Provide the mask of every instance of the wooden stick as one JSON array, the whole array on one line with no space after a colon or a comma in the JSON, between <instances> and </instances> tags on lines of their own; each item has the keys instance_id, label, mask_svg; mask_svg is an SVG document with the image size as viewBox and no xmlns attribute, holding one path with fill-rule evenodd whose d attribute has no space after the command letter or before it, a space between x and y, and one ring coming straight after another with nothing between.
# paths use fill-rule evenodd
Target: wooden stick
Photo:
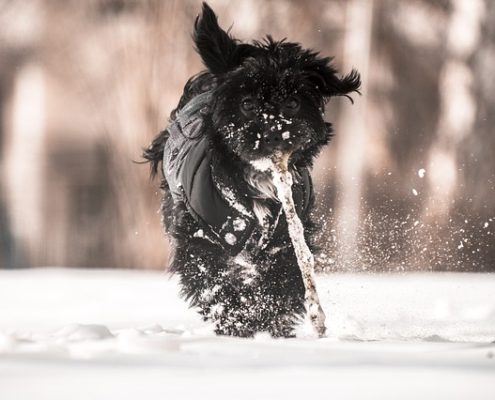
<instances>
[{"instance_id":1,"label":"wooden stick","mask_svg":"<svg viewBox=\"0 0 495 400\"><path fill-rule=\"evenodd\" d=\"M305 288L305 298L307 310L312 324L319 337L323 337L326 331L325 322L325 314L321 306L315 283L314 274L314 257L307 244L304 237L304 228L300 219L296 211L292 194L292 187L293 179L288 167L289 154L283 154L277 153L272 159L273 164L272 171L274 184L277 190L277 195L281 203L286 216L289 234L295 251Z\"/></svg>"}]
</instances>

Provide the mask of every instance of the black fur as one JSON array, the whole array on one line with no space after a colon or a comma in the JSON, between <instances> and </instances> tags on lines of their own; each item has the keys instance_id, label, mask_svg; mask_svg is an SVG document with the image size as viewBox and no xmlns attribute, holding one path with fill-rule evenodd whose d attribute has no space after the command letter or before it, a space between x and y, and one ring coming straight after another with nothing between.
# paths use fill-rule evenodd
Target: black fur
<instances>
[{"instance_id":1,"label":"black fur","mask_svg":"<svg viewBox=\"0 0 495 400\"><path fill-rule=\"evenodd\" d=\"M216 16L208 5L204 2L202 13L196 20L193 38L197 49L207 69L187 82L177 108L171 115L171 122L175 120L177 111L198 94L210 90L214 93L210 111L205 117L204 134L208 135L213 163L228 171L245 190L251 203L260 202L270 211L274 211L277 202L261 193L245 179L252 169L251 161L268 156L277 148L291 149L291 165L294 171L309 167L320 150L331 138L331 125L323 120L324 104L331 96L346 96L359 90L360 75L354 70L343 78L339 78L330 58L322 58L314 51L303 49L300 44L274 40L269 36L262 42L241 43L219 27ZM183 295L208 320L214 321L218 334L251 336L260 331L266 331L275 336L291 336L295 325L305 311L303 282L287 230L286 221L281 214L278 232L261 252L252 240L240 255L233 257L226 253L221 246L197 234L201 226L182 201L173 201L166 179L162 179L163 201L162 211L166 230L172 238L174 250L170 270L179 274ZM152 175L156 174L162 161L168 134L164 129L144 153L144 158L150 162ZM311 208L301 216L309 246L315 251L313 241L314 225L311 219L311 211L314 201L311 197ZM253 174L260 179L268 179L262 174ZM261 225L256 228L259 234L263 229Z\"/></svg>"}]
</instances>

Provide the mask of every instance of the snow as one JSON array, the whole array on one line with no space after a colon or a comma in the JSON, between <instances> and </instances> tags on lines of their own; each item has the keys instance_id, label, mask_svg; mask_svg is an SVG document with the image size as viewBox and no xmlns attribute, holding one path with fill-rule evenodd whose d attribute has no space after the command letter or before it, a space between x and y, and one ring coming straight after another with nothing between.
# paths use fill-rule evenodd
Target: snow
<instances>
[{"instance_id":1,"label":"snow","mask_svg":"<svg viewBox=\"0 0 495 400\"><path fill-rule=\"evenodd\" d=\"M229 232L224 235L224 238L227 244L234 246L237 241L237 237L233 234Z\"/></svg>"},{"instance_id":2,"label":"snow","mask_svg":"<svg viewBox=\"0 0 495 400\"><path fill-rule=\"evenodd\" d=\"M238 217L236 218L235 218L233 222L233 226L235 231L244 231L246 228L246 221L243 219Z\"/></svg>"},{"instance_id":3,"label":"snow","mask_svg":"<svg viewBox=\"0 0 495 400\"><path fill-rule=\"evenodd\" d=\"M298 339L272 339L262 334L253 339L216 337L205 323L179 299L177 280L159 272L108 270L79 270L56 268L0 271L0 400L114 399L158 398L177 399L300 399L318 395L334 399L464 399L486 400L495 398L495 274L416 273L400 274L346 274L316 275L321 301L327 312L328 338L318 339L306 334L304 326Z\"/></svg>"},{"instance_id":4,"label":"snow","mask_svg":"<svg viewBox=\"0 0 495 400\"><path fill-rule=\"evenodd\" d=\"M200 229L195 232L194 231L193 237L197 237L202 238L205 236L204 233L203 229Z\"/></svg>"}]
</instances>

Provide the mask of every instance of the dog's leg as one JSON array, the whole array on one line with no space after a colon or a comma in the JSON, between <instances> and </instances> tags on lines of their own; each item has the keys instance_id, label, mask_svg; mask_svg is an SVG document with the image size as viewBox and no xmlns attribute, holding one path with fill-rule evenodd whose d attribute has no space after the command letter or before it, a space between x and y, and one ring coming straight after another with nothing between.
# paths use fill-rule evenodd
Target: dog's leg
<instances>
[{"instance_id":1,"label":"dog's leg","mask_svg":"<svg viewBox=\"0 0 495 400\"><path fill-rule=\"evenodd\" d=\"M277 254L266 258L263 263L267 266L261 273L260 281L261 287L261 291L265 294L264 299L259 306L264 314L264 320L268 328L268 332L274 337L294 337L294 328L302 319L305 313L305 290L300 270L293 250L291 246L287 246L289 239L287 236L279 237L274 246L283 248ZM262 306L267 304L267 308Z\"/></svg>"},{"instance_id":2,"label":"dog's leg","mask_svg":"<svg viewBox=\"0 0 495 400\"><path fill-rule=\"evenodd\" d=\"M185 248L177 248L172 264L172 268L180 277L181 294L189 303L191 307L196 307L205 320L214 323L216 334L243 337L252 337L258 330L256 312L253 306L255 303L252 291L245 287L242 279L222 255L200 246L189 246Z\"/></svg>"}]
</instances>

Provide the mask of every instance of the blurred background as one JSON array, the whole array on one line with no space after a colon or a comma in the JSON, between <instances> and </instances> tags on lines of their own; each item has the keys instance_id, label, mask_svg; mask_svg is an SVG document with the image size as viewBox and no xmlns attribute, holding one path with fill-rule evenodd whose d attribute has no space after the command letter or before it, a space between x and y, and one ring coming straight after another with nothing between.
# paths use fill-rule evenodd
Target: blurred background
<instances>
[{"instance_id":1,"label":"blurred background","mask_svg":"<svg viewBox=\"0 0 495 400\"><path fill-rule=\"evenodd\" d=\"M416 270L495 271L495 2L488 0L233 0L209 0L223 27L242 40L260 39L269 32L277 39L285 37L335 57L335 63L342 73L357 67L363 78L362 96L355 96L355 105L344 99L332 99L327 105L327 119L335 124L336 137L319 158L313 172L318 196L318 217L322 225L319 241L324 253L319 257L320 268L332 271ZM160 226L158 181L150 182L148 166L134 163L157 132L166 126L169 112L176 106L185 81L203 68L191 42L192 22L202 6L200 0L0 0L0 268L47 266L102 267L166 269L169 246Z\"/></svg>"}]
</instances>

